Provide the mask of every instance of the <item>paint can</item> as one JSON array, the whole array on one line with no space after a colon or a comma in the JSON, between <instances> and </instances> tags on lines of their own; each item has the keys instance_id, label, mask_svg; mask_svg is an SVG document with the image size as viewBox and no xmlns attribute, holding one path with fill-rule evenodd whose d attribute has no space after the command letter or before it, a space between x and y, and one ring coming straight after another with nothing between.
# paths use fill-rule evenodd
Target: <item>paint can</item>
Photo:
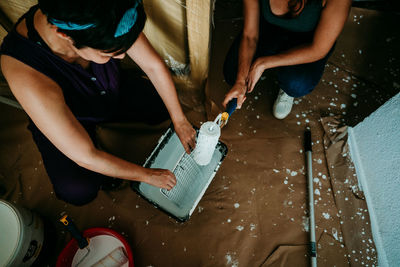
<instances>
[{"instance_id":1,"label":"paint can","mask_svg":"<svg viewBox=\"0 0 400 267\"><path fill-rule=\"evenodd\" d=\"M27 209L0 199L0 227L1 231L0 244L0 266L22 266L20 267L31 266L38 256L43 246L44 232L43 221L37 214Z\"/></svg>"},{"instance_id":2,"label":"paint can","mask_svg":"<svg viewBox=\"0 0 400 267\"><path fill-rule=\"evenodd\" d=\"M120 234L113 230L108 228L91 228L83 231L82 235L86 238L89 238L89 244L90 252L85 259L79 266L108 266L113 266L108 259L109 258L116 255L120 258L124 265L118 265L118 263L112 263L116 266L129 267L134 267L132 251L128 243ZM56 267L74 267L87 252L84 250L80 250L76 239L71 239L69 242L60 254L57 260Z\"/></svg>"},{"instance_id":3,"label":"paint can","mask_svg":"<svg viewBox=\"0 0 400 267\"><path fill-rule=\"evenodd\" d=\"M213 155L220 136L221 132L220 126L216 122L208 121L203 124L200 129L197 139L196 147L192 153L193 158L198 165L208 165L211 160Z\"/></svg>"}]
</instances>

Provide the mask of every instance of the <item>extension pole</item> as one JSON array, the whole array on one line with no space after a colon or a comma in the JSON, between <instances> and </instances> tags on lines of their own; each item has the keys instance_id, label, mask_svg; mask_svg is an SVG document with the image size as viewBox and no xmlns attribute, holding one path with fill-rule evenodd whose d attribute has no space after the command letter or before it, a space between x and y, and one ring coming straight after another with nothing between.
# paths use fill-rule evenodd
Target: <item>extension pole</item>
<instances>
[{"instance_id":1,"label":"extension pole","mask_svg":"<svg viewBox=\"0 0 400 267\"><path fill-rule=\"evenodd\" d=\"M304 141L305 150L306 156L307 169L308 181L308 186L309 206L310 228L310 246L311 266L316 267L317 265L316 241L315 234L315 228L314 205L314 200L312 169L312 152L311 137L311 133L308 129L304 135L305 140Z\"/></svg>"}]
</instances>

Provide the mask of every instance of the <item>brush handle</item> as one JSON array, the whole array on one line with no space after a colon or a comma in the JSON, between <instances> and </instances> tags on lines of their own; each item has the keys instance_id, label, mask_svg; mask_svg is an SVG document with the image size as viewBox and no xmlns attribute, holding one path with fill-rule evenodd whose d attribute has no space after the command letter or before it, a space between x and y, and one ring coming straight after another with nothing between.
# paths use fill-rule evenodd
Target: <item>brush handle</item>
<instances>
[{"instance_id":1,"label":"brush handle","mask_svg":"<svg viewBox=\"0 0 400 267\"><path fill-rule=\"evenodd\" d=\"M229 115L230 117L232 113L236 110L237 104L237 98L234 98L230 100L227 105L226 111Z\"/></svg>"},{"instance_id":2,"label":"brush handle","mask_svg":"<svg viewBox=\"0 0 400 267\"><path fill-rule=\"evenodd\" d=\"M69 215L63 215L61 219L60 217L60 221L70 233L75 240L76 238L79 248L82 249L88 246L89 244L89 243L88 239L83 236L77 228L73 222L68 216Z\"/></svg>"}]
</instances>

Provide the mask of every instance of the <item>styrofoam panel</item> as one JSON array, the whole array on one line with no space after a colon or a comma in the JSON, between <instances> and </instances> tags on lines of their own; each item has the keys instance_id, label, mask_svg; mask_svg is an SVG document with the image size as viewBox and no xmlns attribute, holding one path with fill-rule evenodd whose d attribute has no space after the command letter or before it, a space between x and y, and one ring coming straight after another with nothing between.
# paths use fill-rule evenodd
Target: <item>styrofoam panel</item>
<instances>
[{"instance_id":1,"label":"styrofoam panel","mask_svg":"<svg viewBox=\"0 0 400 267\"><path fill-rule=\"evenodd\" d=\"M382 106L363 121L354 127L349 129L349 142L350 152L356 168L357 175L365 195L371 219L371 223L375 244L377 248L379 264L381 266L396 266L400 261L400 247L397 242L400 238L400 201L399 201L400 189L400 93L399 93Z\"/></svg>"}]
</instances>

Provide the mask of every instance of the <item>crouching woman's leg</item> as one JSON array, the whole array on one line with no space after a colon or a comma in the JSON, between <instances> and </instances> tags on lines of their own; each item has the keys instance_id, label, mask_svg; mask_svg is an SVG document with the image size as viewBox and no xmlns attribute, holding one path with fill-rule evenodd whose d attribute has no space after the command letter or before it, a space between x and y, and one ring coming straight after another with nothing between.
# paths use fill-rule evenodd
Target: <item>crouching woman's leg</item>
<instances>
[{"instance_id":1,"label":"crouching woman's leg","mask_svg":"<svg viewBox=\"0 0 400 267\"><path fill-rule=\"evenodd\" d=\"M31 130L33 138L42 156L43 162L48 175L53 185L56 197L68 203L79 206L85 205L95 199L103 182L109 178L103 175L93 172L81 167L64 155L31 123L28 128Z\"/></svg>"},{"instance_id":2,"label":"crouching woman's leg","mask_svg":"<svg viewBox=\"0 0 400 267\"><path fill-rule=\"evenodd\" d=\"M292 97L301 97L310 93L314 89L321 79L328 56L320 60L312 63L303 64L299 65L291 66L280 67L277 71L278 80L280 88L288 95Z\"/></svg>"}]
</instances>

